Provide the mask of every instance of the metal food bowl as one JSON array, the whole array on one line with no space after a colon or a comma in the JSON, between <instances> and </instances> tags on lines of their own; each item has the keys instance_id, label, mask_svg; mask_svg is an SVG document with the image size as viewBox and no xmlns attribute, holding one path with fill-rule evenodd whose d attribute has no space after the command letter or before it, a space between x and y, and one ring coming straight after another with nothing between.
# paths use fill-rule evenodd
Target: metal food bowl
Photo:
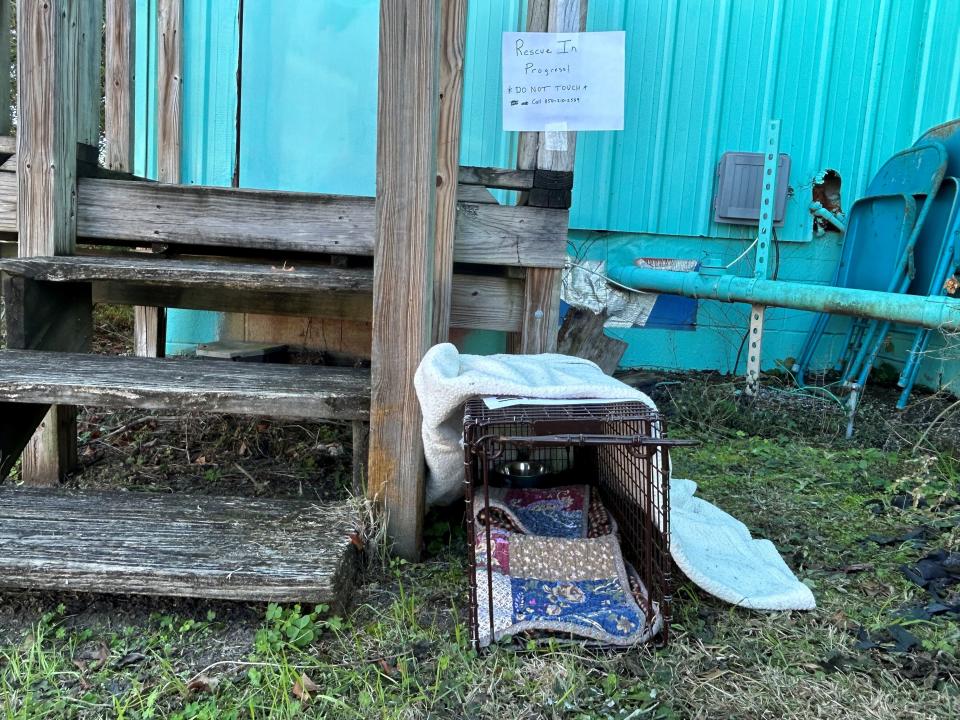
<instances>
[{"instance_id":1,"label":"metal food bowl","mask_svg":"<svg viewBox=\"0 0 960 720\"><path fill-rule=\"evenodd\" d=\"M529 488L540 487L553 472L544 463L519 460L500 465L496 470L506 481L509 486L520 488Z\"/></svg>"}]
</instances>

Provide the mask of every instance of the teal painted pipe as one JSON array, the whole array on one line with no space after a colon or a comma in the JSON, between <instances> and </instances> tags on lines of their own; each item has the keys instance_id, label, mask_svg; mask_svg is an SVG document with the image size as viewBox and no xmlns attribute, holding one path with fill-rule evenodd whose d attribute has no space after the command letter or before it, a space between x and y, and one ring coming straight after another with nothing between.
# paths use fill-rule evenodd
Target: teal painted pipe
<instances>
[{"instance_id":1,"label":"teal painted pipe","mask_svg":"<svg viewBox=\"0 0 960 720\"><path fill-rule=\"evenodd\" d=\"M613 266L608 271L608 277L616 283L638 291L680 295L691 298L745 303L863 317L930 328L960 331L960 299L941 297L928 297L818 285L805 283L744 277L729 274L717 275L701 272L679 272L628 266Z\"/></svg>"}]
</instances>

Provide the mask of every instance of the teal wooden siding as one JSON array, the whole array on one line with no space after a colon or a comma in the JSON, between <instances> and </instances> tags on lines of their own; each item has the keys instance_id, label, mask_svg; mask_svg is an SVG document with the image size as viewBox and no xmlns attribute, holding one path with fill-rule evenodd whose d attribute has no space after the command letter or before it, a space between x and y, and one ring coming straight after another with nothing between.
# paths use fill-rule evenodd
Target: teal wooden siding
<instances>
[{"instance_id":1,"label":"teal wooden siding","mask_svg":"<svg viewBox=\"0 0 960 720\"><path fill-rule=\"evenodd\" d=\"M759 146L762 123L770 117L782 118L782 150L792 158L786 226L779 230L779 278L827 283L837 262L840 244L836 233L815 237L807 208L816 174L828 168L840 173L842 204L847 209L878 166L893 152L909 145L925 128L960 114L960 1L935 0L591 0L588 21L589 30L627 30L627 119L624 132L579 133L571 242L593 259L632 263L637 257L701 258L707 251L733 260L752 238L752 228L712 223L715 166L724 150L752 151ZM244 186L373 195L375 177L377 0L245 0L240 128L240 181ZM199 0L187 4L185 94L190 100L184 120L185 182L227 183L232 167L236 125L236 0ZM498 100L500 31L523 28L525 0L471 0L469 10L461 159L466 164L510 166L516 155L516 133L503 133ZM625 365L731 371L747 322L744 306L704 302L694 332L633 329L613 332L629 342ZM153 27L140 27L137 104L145 113L139 124L138 170L152 172L152 41ZM762 363L769 369L795 355L812 317L805 312L771 310ZM960 365L932 358L924 362L921 382L936 386L957 378ZM503 347L485 335L469 339L470 349ZM748 273L752 256L735 270ZM139 8L151 8L153 0L137 0Z\"/></svg>"}]
</instances>

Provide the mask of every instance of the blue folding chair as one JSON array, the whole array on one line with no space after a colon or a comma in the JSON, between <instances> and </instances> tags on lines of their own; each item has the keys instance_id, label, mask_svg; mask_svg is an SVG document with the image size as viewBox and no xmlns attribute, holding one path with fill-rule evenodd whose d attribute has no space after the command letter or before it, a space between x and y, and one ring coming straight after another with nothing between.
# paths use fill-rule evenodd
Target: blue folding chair
<instances>
[{"instance_id":1,"label":"blue folding chair","mask_svg":"<svg viewBox=\"0 0 960 720\"><path fill-rule=\"evenodd\" d=\"M868 186L865 195L854 203L849 213L840 263L834 278L834 286L871 290L890 291L900 286L912 267L917 225L925 219L930 204L927 199L935 194L943 179L946 167L946 149L939 142L928 142L897 153L884 164ZM830 318L829 313L818 313L793 370L799 384L804 384L804 374L815 353ZM853 358L860 355L859 348L868 347L877 330L869 324L854 324L847 336Z\"/></svg>"},{"instance_id":2,"label":"blue folding chair","mask_svg":"<svg viewBox=\"0 0 960 720\"><path fill-rule=\"evenodd\" d=\"M960 270L960 196L954 202L954 216L945 234L940 260L943 264L932 273L927 284L923 284L924 276L919 269L919 262L916 281L911 286L910 292L917 294L940 295L945 294L945 285L948 279ZM922 360L933 333L927 328L918 328L898 383L903 390L897 404L898 409L903 409L906 405L917 377ZM934 140L942 143L948 151L947 175L960 179L960 119L955 119L930 129L919 139L918 143Z\"/></svg>"},{"instance_id":3,"label":"blue folding chair","mask_svg":"<svg viewBox=\"0 0 960 720\"><path fill-rule=\"evenodd\" d=\"M960 180L950 177L944 180L927 223L941 230L940 247L921 250L922 243L918 243L916 258L916 275L908 290L910 294L929 296L945 295L947 280L960 270ZM898 410L906 407L933 332L927 328L917 328L911 348L907 356L898 383L903 389L897 404Z\"/></svg>"},{"instance_id":4,"label":"blue folding chair","mask_svg":"<svg viewBox=\"0 0 960 720\"><path fill-rule=\"evenodd\" d=\"M937 213L937 223L932 223L930 213L936 202L945 172L948 158L945 146L935 139L918 143L895 156L899 158L894 176L887 176L888 162L871 183L868 189L899 189L915 198L918 203L918 211L916 223L896 268L887 292L906 293L916 275L916 266L918 251L926 258L934 258L933 265L937 264L941 250L954 194L950 192L946 198L946 213ZM852 355L842 378L843 383L859 388L864 386L891 326L889 321L867 320L859 347Z\"/></svg>"}]
</instances>

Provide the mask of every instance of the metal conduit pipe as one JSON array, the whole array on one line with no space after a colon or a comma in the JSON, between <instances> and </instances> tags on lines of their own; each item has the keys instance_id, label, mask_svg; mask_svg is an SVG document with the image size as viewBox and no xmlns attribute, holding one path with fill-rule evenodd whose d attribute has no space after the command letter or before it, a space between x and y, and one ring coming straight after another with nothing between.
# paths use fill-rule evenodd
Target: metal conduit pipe
<instances>
[{"instance_id":1,"label":"metal conduit pipe","mask_svg":"<svg viewBox=\"0 0 960 720\"><path fill-rule=\"evenodd\" d=\"M637 291L672 294L693 298L743 303L864 317L929 328L960 332L960 298L928 297L853 289L779 280L771 280L722 274L722 269L704 262L700 272L679 272L629 266L611 266L607 272L608 277L618 284Z\"/></svg>"}]
</instances>

